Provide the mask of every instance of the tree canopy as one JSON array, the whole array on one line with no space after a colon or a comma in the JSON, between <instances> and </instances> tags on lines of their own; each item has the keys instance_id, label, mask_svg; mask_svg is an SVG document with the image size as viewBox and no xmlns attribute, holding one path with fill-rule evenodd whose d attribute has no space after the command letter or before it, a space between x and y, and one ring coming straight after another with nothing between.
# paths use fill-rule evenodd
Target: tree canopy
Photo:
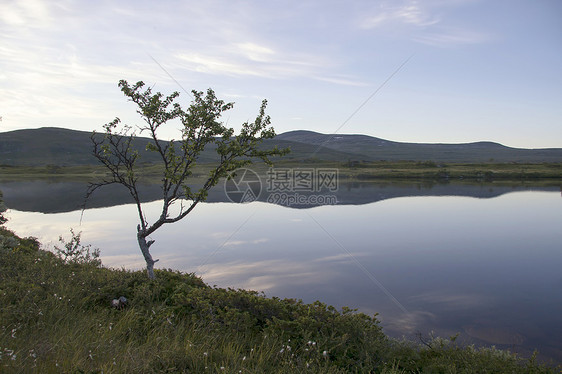
<instances>
[{"instance_id":1,"label":"tree canopy","mask_svg":"<svg viewBox=\"0 0 562 374\"><path fill-rule=\"evenodd\" d=\"M208 89L206 93L192 90L193 101L186 110L177 101L179 91L166 96L159 92L154 92L141 81L131 85L126 80L120 80L119 86L124 95L137 106L137 111L144 124L135 127L123 124L118 117L104 126L104 134L93 133L91 137L93 145L93 155L109 170L109 177L99 182L91 184L87 196L91 195L96 189L109 184L119 184L128 189L136 204L140 223L136 226L138 243L147 265L148 276L154 278L153 265L157 261L152 258L149 248L155 242L146 238L165 224L177 222L189 214L198 203L206 200L209 189L217 184L221 178L227 177L237 169L258 160L271 164L270 156L285 155L290 150L276 148L264 149L258 145L265 139L270 139L276 136L269 117L265 112L267 101L263 100L256 118L253 122L244 122L238 134L220 121L222 114L233 107L234 103L227 103L218 99L212 89ZM139 191L140 163L141 155L134 145L138 133L151 139L145 150L155 153L162 168L162 208L160 216L153 222L148 221L144 213ZM205 148L212 144L218 156L202 187L193 191L189 184L193 169ZM179 139L166 141L161 139L158 133L164 125L173 120L178 120L182 124ZM179 211L171 213L170 208L179 202Z\"/></svg>"}]
</instances>

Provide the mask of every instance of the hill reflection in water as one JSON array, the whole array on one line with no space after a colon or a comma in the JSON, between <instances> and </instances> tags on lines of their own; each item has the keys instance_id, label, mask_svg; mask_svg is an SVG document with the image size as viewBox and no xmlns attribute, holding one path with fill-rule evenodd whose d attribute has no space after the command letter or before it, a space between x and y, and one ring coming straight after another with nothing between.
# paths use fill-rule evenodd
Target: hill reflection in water
<instances>
[{"instance_id":1,"label":"hill reflection in water","mask_svg":"<svg viewBox=\"0 0 562 374\"><path fill-rule=\"evenodd\" d=\"M0 191L3 191L5 202L9 208L20 211L51 213L69 212L82 209L85 203L87 208L95 208L108 207L133 203L132 199L126 189L118 185L105 186L95 192L91 198L85 201L85 194L88 186L86 182L70 181L63 179L15 181L0 180ZM560 191L560 186L539 187L526 183L438 183L429 181L419 182L397 181L344 181L340 181L338 190L329 194L336 197L338 205L362 205L393 198L411 196L462 196L478 198L491 198L512 192L533 190L538 191ZM156 184L143 184L140 188L142 202L149 202L158 200L162 198L162 192L160 186ZM209 191L207 202L231 202L224 190L224 185L220 184ZM263 190L259 197L258 201L266 202L270 194ZM291 205L294 208L309 208L317 206L316 204ZM303 197L314 193L300 192Z\"/></svg>"}]
</instances>

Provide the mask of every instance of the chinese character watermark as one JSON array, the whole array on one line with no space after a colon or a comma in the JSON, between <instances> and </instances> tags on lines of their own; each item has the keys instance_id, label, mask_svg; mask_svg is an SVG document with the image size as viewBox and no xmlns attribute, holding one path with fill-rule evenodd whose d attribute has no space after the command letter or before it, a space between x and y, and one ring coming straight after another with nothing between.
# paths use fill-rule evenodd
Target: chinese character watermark
<instances>
[{"instance_id":1,"label":"chinese character watermark","mask_svg":"<svg viewBox=\"0 0 562 374\"><path fill-rule=\"evenodd\" d=\"M288 206L333 205L337 204L337 196L333 194L339 189L338 174L338 169L332 168L270 168L266 174L265 189L268 195L261 199L270 203ZM225 193L230 201L240 203L255 201L260 199L263 186L259 175L250 169L238 169L225 181Z\"/></svg>"},{"instance_id":2,"label":"chinese character watermark","mask_svg":"<svg viewBox=\"0 0 562 374\"><path fill-rule=\"evenodd\" d=\"M267 174L267 192L319 192L326 190L330 192L334 192L338 190L338 169L330 168L270 168Z\"/></svg>"}]
</instances>

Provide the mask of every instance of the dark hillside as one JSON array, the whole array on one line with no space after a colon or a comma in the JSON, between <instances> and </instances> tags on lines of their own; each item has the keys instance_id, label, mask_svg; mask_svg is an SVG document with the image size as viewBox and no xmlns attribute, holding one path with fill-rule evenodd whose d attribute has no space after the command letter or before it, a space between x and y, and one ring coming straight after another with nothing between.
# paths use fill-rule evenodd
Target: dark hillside
<instances>
[{"instance_id":1,"label":"dark hillside","mask_svg":"<svg viewBox=\"0 0 562 374\"><path fill-rule=\"evenodd\" d=\"M418 161L429 160L444 162L486 162L492 160L496 162L562 162L562 149L526 149L510 148L494 142L481 142L457 144L400 143L363 135L335 134L337 135L321 134L309 131L294 131L278 135L277 139L294 141L310 145L311 153L318 148L342 151L358 155L355 160L387 160L391 161L398 160L414 160Z\"/></svg>"},{"instance_id":2,"label":"dark hillside","mask_svg":"<svg viewBox=\"0 0 562 374\"><path fill-rule=\"evenodd\" d=\"M291 153L283 158L287 160L368 161L386 160L391 161L402 160L477 163L493 161L498 162L519 162L523 163L562 162L562 149L524 149L512 148L491 142L482 142L459 144L431 144L395 142L364 135L332 135L300 130L284 133L264 142L263 147L270 147L277 144L280 148L291 147ZM85 165L94 165L98 162L91 154L90 132L56 128L39 128L0 133L0 165L21 166L38 166L53 165L62 166ZM141 154L142 162L156 162L155 154L145 151L149 139L140 137L136 141L136 147ZM216 153L209 147L200 157L199 163L216 161Z\"/></svg>"},{"instance_id":3,"label":"dark hillside","mask_svg":"<svg viewBox=\"0 0 562 374\"><path fill-rule=\"evenodd\" d=\"M0 134L0 165L27 166L37 166L52 165L63 166L86 165L97 165L98 161L92 156L91 132L49 127L36 129L17 130ZM141 154L142 162L152 163L157 160L154 153L145 151L149 138L139 137L136 141L135 146ZM202 162L213 161L206 155L202 155Z\"/></svg>"}]
</instances>

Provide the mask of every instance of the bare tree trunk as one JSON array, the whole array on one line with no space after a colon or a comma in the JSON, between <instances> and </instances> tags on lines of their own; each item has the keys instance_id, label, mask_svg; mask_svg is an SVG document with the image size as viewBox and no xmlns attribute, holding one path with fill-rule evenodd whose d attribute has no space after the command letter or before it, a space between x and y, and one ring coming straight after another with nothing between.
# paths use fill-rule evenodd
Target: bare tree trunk
<instances>
[{"instance_id":1,"label":"bare tree trunk","mask_svg":"<svg viewBox=\"0 0 562 374\"><path fill-rule=\"evenodd\" d=\"M144 236L142 231L139 231L137 234L138 243L146 262L147 274L150 279L155 279L154 268L154 264L159 260L153 260L149 250L150 246L154 243L154 240L147 241L145 236Z\"/></svg>"}]
</instances>

